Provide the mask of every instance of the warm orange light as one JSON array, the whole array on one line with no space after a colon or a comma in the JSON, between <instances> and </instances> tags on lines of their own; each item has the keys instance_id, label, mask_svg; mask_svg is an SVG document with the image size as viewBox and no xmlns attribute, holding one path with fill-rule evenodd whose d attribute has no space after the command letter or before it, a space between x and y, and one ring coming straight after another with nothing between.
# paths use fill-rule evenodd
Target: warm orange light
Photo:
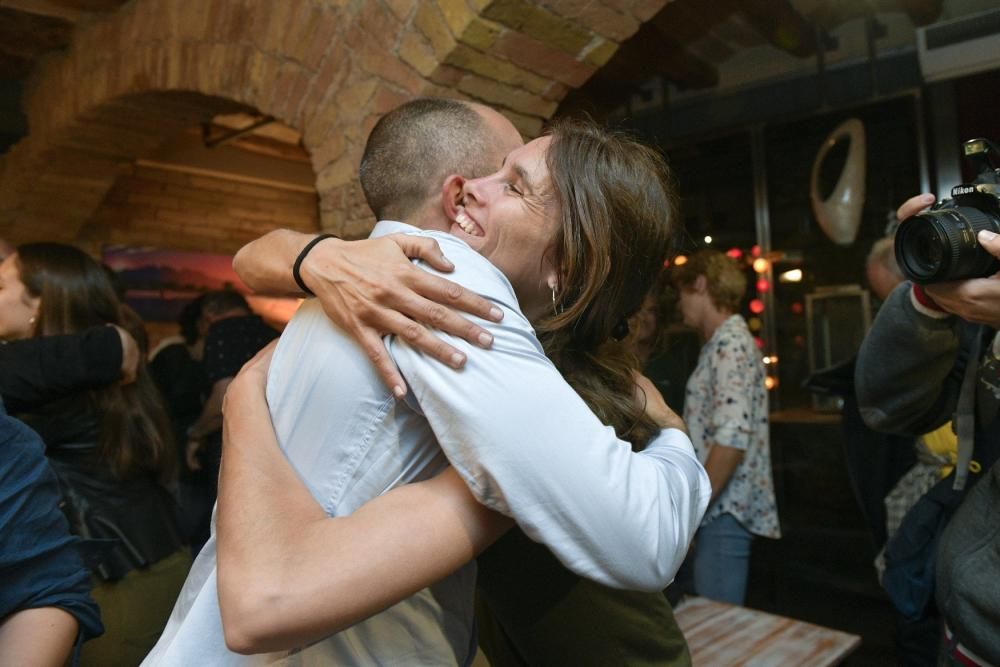
<instances>
[{"instance_id":1,"label":"warm orange light","mask_svg":"<svg viewBox=\"0 0 1000 667\"><path fill-rule=\"evenodd\" d=\"M761 319L756 317L752 317L747 320L748 327L752 332L756 332L761 330L763 325Z\"/></svg>"},{"instance_id":2,"label":"warm orange light","mask_svg":"<svg viewBox=\"0 0 1000 667\"><path fill-rule=\"evenodd\" d=\"M759 299L752 299L749 304L749 310L753 313L758 315L764 312L765 308L763 301Z\"/></svg>"},{"instance_id":3,"label":"warm orange light","mask_svg":"<svg viewBox=\"0 0 1000 667\"><path fill-rule=\"evenodd\" d=\"M766 279L762 278L757 281L756 286L757 292L762 293L767 292L770 288L770 282Z\"/></svg>"},{"instance_id":4,"label":"warm orange light","mask_svg":"<svg viewBox=\"0 0 1000 667\"><path fill-rule=\"evenodd\" d=\"M763 258L758 258L754 260L753 265L754 272L761 273L765 273L768 269L770 265L767 259Z\"/></svg>"},{"instance_id":5,"label":"warm orange light","mask_svg":"<svg viewBox=\"0 0 1000 667\"><path fill-rule=\"evenodd\" d=\"M772 376L767 376L765 380L765 386L768 390L772 390L778 386L778 379Z\"/></svg>"},{"instance_id":6,"label":"warm orange light","mask_svg":"<svg viewBox=\"0 0 1000 667\"><path fill-rule=\"evenodd\" d=\"M674 258L674 266L681 266L687 263L688 259L685 255L679 255Z\"/></svg>"}]
</instances>

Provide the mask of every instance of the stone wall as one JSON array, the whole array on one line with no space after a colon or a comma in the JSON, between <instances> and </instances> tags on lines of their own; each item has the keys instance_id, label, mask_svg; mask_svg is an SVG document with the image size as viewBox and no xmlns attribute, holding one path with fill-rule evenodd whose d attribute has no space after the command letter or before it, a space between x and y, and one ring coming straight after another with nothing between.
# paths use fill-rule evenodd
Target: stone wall
<instances>
[{"instance_id":1,"label":"stone wall","mask_svg":"<svg viewBox=\"0 0 1000 667\"><path fill-rule=\"evenodd\" d=\"M132 173L120 177L85 229L84 240L99 238L101 244L158 247L232 254L246 243L276 227L290 228L302 231L317 231L319 225L316 194L276 187L146 166L137 166Z\"/></svg>"},{"instance_id":2,"label":"stone wall","mask_svg":"<svg viewBox=\"0 0 1000 667\"><path fill-rule=\"evenodd\" d=\"M321 226L348 237L364 235L371 226L370 215L361 200L354 176L366 133L382 113L415 95L442 95L479 100L497 107L528 137L536 135L568 91L584 82L614 54L619 44L664 6L668 0L334 0L133 0L114 12L77 25L69 49L40 60L28 83L24 103L31 134L0 159L0 236L76 241L114 183L139 158L179 132L218 113L249 109L273 116L300 131L317 177Z\"/></svg>"}]
</instances>

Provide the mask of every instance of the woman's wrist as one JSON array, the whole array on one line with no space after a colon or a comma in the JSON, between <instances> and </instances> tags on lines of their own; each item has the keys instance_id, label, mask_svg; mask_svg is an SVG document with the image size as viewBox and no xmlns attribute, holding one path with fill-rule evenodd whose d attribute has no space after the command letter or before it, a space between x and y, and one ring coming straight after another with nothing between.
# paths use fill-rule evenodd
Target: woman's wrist
<instances>
[{"instance_id":1,"label":"woman's wrist","mask_svg":"<svg viewBox=\"0 0 1000 667\"><path fill-rule=\"evenodd\" d=\"M295 282L302 292L309 296L315 296L314 288L315 282L309 278L314 278L309 268L315 265L316 261L310 262L308 258L312 257L315 261L316 247L321 243L330 239L341 240L335 235L327 233L323 233L318 235L308 242L299 253L292 267L292 275Z\"/></svg>"}]
</instances>

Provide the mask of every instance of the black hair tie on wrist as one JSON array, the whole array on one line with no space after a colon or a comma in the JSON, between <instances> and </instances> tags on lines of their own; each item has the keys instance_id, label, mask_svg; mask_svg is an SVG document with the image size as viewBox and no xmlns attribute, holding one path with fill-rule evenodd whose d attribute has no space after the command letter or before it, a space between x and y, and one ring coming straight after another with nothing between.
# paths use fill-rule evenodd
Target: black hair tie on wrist
<instances>
[{"instance_id":1,"label":"black hair tie on wrist","mask_svg":"<svg viewBox=\"0 0 1000 667\"><path fill-rule=\"evenodd\" d=\"M325 239L333 238L340 239L335 234L325 233L317 236L310 241L301 251L294 262L292 270L292 275L296 283L302 292L311 297L315 295L305 284L300 274L301 264L314 246Z\"/></svg>"}]
</instances>

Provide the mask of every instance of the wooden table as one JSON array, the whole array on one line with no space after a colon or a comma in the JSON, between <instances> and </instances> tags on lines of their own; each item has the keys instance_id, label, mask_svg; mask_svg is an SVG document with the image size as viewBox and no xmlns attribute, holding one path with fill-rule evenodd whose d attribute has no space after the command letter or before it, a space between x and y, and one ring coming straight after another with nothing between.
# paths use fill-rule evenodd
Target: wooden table
<instances>
[{"instance_id":1,"label":"wooden table","mask_svg":"<svg viewBox=\"0 0 1000 667\"><path fill-rule=\"evenodd\" d=\"M860 644L860 636L748 608L736 606L699 597L691 597L683 601L675 610L676 619L688 643L694 667L724 667L739 666L776 667L821 667L837 664Z\"/></svg>"}]
</instances>

